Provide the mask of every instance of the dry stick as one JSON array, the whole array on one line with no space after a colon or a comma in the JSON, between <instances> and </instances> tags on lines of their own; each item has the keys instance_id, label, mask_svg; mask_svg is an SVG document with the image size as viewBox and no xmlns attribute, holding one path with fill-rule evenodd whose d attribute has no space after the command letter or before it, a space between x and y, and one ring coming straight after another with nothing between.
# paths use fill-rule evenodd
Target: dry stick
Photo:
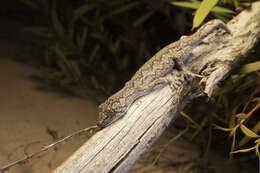
<instances>
[{"instance_id":1,"label":"dry stick","mask_svg":"<svg viewBox=\"0 0 260 173\"><path fill-rule=\"evenodd\" d=\"M3 173L9 169L10 168L18 164L20 164L24 163L28 160L40 154L41 153L46 151L67 140L77 135L79 135L84 132L89 132L87 131L98 129L97 125L86 128L80 130L75 132L70 135L63 138L57 141L56 142L46 146L41 149L41 150L31 154L26 155L25 157L19 160L18 160L0 168L1 173Z\"/></svg>"}]
</instances>

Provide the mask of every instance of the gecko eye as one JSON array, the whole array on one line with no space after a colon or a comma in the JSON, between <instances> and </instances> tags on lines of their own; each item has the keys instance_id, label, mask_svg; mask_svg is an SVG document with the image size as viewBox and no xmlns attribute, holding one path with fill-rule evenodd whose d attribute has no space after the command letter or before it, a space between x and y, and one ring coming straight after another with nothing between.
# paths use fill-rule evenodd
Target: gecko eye
<instances>
[{"instance_id":1,"label":"gecko eye","mask_svg":"<svg viewBox=\"0 0 260 173\"><path fill-rule=\"evenodd\" d=\"M117 112L113 109L109 110L106 110L105 113L110 116L114 116L116 113Z\"/></svg>"},{"instance_id":2,"label":"gecko eye","mask_svg":"<svg viewBox=\"0 0 260 173\"><path fill-rule=\"evenodd\" d=\"M113 108L111 111L111 112L113 115L117 113L116 112Z\"/></svg>"}]
</instances>

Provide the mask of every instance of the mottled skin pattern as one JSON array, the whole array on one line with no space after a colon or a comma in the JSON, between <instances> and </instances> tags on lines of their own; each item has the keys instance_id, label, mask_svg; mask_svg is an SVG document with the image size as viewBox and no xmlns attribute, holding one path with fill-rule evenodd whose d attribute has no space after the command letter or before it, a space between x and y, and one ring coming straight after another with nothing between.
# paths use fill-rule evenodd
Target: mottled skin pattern
<instances>
[{"instance_id":1,"label":"mottled skin pattern","mask_svg":"<svg viewBox=\"0 0 260 173\"><path fill-rule=\"evenodd\" d=\"M200 28L197 32L190 36L183 37L178 41L171 44L165 47L157 53L140 68L134 75L125 85L122 89L113 95L108 98L104 103L99 106L100 111L99 114L98 126L102 128L106 127L126 114L127 111L133 102L142 96L146 95L159 88L168 84L170 84L172 89L176 89L180 86L184 79L182 75L177 76L172 80L167 78L163 78L168 74L171 73L173 69L177 69L181 71L189 73L190 72L185 71L183 63L190 55L191 50L198 45L201 44L202 40L206 37L216 29L221 28L228 32L229 31L224 23L219 20L212 20L207 23Z\"/></svg>"}]
</instances>

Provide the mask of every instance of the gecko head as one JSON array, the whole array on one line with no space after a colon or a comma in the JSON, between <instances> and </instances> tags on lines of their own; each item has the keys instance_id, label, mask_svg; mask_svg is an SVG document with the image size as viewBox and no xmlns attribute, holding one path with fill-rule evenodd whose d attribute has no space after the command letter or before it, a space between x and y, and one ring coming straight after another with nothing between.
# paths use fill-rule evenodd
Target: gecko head
<instances>
[{"instance_id":1,"label":"gecko head","mask_svg":"<svg viewBox=\"0 0 260 173\"><path fill-rule=\"evenodd\" d=\"M114 95L109 98L103 103L100 105L99 106L99 114L98 121L97 125L101 128L104 128L111 124L122 117L123 117L124 113L125 115L126 110L126 106L120 102L120 101L116 95Z\"/></svg>"},{"instance_id":2,"label":"gecko head","mask_svg":"<svg viewBox=\"0 0 260 173\"><path fill-rule=\"evenodd\" d=\"M104 128L108 126L117 120L122 117L123 114L122 114L120 109L115 110L115 109L112 108L112 106L110 106L107 104L101 104L99 107L99 115L97 124L100 128Z\"/></svg>"},{"instance_id":3,"label":"gecko head","mask_svg":"<svg viewBox=\"0 0 260 173\"><path fill-rule=\"evenodd\" d=\"M115 116L114 113L108 110L100 110L99 113L98 121L97 125L101 128L104 128L111 124L111 123L115 121L113 120Z\"/></svg>"}]
</instances>

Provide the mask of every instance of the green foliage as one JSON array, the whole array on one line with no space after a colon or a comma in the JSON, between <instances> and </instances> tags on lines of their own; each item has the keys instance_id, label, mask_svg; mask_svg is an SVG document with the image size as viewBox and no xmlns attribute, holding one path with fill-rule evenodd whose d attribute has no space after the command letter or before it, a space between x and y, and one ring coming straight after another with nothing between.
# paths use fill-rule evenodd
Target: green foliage
<instances>
[{"instance_id":1,"label":"green foliage","mask_svg":"<svg viewBox=\"0 0 260 173\"><path fill-rule=\"evenodd\" d=\"M194 18L193 23L193 28L196 28L202 24L202 23L209 14L211 12L215 13L216 16L218 16L218 18L222 18L223 20L227 20L227 18L229 15L234 13L235 12L231 10L220 6L217 6L217 2L218 4L219 0L204 0L201 2L196 0L193 0L189 1L172 1L171 4L174 5L187 8L197 9L197 12L196 10Z\"/></svg>"},{"instance_id":2,"label":"green foliage","mask_svg":"<svg viewBox=\"0 0 260 173\"><path fill-rule=\"evenodd\" d=\"M257 62L250 63L245 65L241 68L239 72L243 74L245 74L253 72L258 72L256 71L260 70L260 61L255 61Z\"/></svg>"},{"instance_id":3,"label":"green foliage","mask_svg":"<svg viewBox=\"0 0 260 173\"><path fill-rule=\"evenodd\" d=\"M58 71L56 70L51 70L51 69L47 72L49 73L48 77L51 79L59 79L58 81L61 86L63 86L72 83L77 83L81 78L81 72L79 68L79 64L77 61L69 60L68 59L64 54L62 50L59 48L58 43L55 48L48 50L55 53L55 55ZM45 55L48 56L48 54ZM47 56L46 58L48 58Z\"/></svg>"},{"instance_id":4,"label":"green foliage","mask_svg":"<svg viewBox=\"0 0 260 173\"><path fill-rule=\"evenodd\" d=\"M254 130L254 131L253 130L248 129L244 124L246 124L246 122L250 117L260 106L260 99L256 99L258 100L258 104L254 107L252 108L250 112L246 113L237 113L235 116L237 120L236 123L237 124L231 123L233 125L229 128L226 128L215 125L216 128L223 131L230 131L230 136L234 137L233 138L233 140L231 150L231 154L241 152L251 151L247 149L246 149L235 151L234 152L237 130L240 129L246 136L247 137L243 139L243 142L240 141L239 144L240 144L239 147L243 146L244 145L248 142L250 138L259 138L255 141L259 141L260 140L259 136L253 132L256 131L259 131L260 129L257 129L258 125L254 127ZM258 147L259 143L258 145L259 142L255 142L257 143L255 147ZM259 156L259 160L260 158L260 154ZM233 119L230 120L233 121ZM254 98L253 100L255 100Z\"/></svg>"},{"instance_id":5,"label":"green foliage","mask_svg":"<svg viewBox=\"0 0 260 173\"><path fill-rule=\"evenodd\" d=\"M236 93L237 97L234 101L234 97L228 99L234 103L233 108L230 112L233 114L227 121L230 121L225 124L229 124L229 128L225 128L220 126L215 125L216 128L223 131L229 131L232 138L232 142L230 154L231 159L234 153L249 152L255 150L257 156L260 162L259 146L260 144L260 136L256 134L260 131L260 122L256 119L258 111L260 107L260 100L259 96L260 90L259 91L260 86L259 79L260 76L258 71L260 70L259 63L257 60L256 62L250 63L243 66L237 71L237 74L232 75L230 81L233 81L233 83L228 82L224 89L219 89L216 93L215 91L215 96L220 100L216 102L222 103L221 102L223 96L220 95L224 95L232 93ZM246 149L234 150L236 149L245 146L252 146ZM254 138L256 139L254 141L250 140Z\"/></svg>"},{"instance_id":6,"label":"green foliage","mask_svg":"<svg viewBox=\"0 0 260 173\"><path fill-rule=\"evenodd\" d=\"M128 12L130 10L131 10L139 5L141 3L138 1L134 1L132 2L131 2L126 5L120 7L112 11L106 15L106 17L110 17L122 14Z\"/></svg>"},{"instance_id":7,"label":"green foliage","mask_svg":"<svg viewBox=\"0 0 260 173\"><path fill-rule=\"evenodd\" d=\"M55 0L51 1L35 0L37 1L25 0L20 0L29 7L37 10L47 12L46 23L51 25L44 25L27 27L23 30L53 41L46 44L45 57L45 64L47 68L46 78L53 79L59 84L63 85L76 84L87 80L82 76L86 75L90 79L95 79L96 83L111 83L116 85L112 85L106 90L111 90L121 86L118 83L122 85L133 72L151 56L151 46L154 50L162 46L156 40L162 39L155 34L155 28L152 23L148 23L152 16L166 6L160 9L156 9L152 7L156 3L142 3L137 0L132 1L128 0L116 0L112 2L99 1L91 0L87 2L80 0L76 2ZM161 27L162 23L160 20L157 25ZM162 24L167 26L165 30L170 29L167 24ZM110 75L104 78L103 74ZM102 86L98 86L100 89Z\"/></svg>"},{"instance_id":8,"label":"green foliage","mask_svg":"<svg viewBox=\"0 0 260 173\"><path fill-rule=\"evenodd\" d=\"M94 79L99 83L98 89L110 82L108 90L110 92L114 89L120 87L136 70L141 65L154 53L160 48L180 37L176 35L174 39L167 36L172 34L173 27L180 30L176 32L182 33L185 28L189 29L189 23L183 21L184 13L175 12L170 4L165 1L150 1L128 0L101 1L91 0L87 2L82 0L76 1L65 1L55 0L51 1L37 0L20 0L30 8L37 11L43 11L47 14L45 23L49 25L31 26L24 30L53 41L46 45L45 61L47 69L46 78L55 80L58 84L65 85L82 83L86 82L85 76ZM194 0L185 2L171 2L171 4L199 9L194 19L197 27L202 22L210 10L217 14L221 14L227 19L225 15L234 13L234 11L212 4L208 1L199 2ZM175 26L169 25L174 19L182 20ZM187 11L190 17L192 11ZM104 78L103 74L110 75ZM62 64L60 56L63 59ZM159 34L157 32L166 34ZM211 4L210 8L207 7Z\"/></svg>"},{"instance_id":9,"label":"green foliage","mask_svg":"<svg viewBox=\"0 0 260 173\"><path fill-rule=\"evenodd\" d=\"M193 22L193 28L197 28L204 20L209 13L212 9L218 2L218 0L204 0L200 5L199 9L196 12Z\"/></svg>"}]
</instances>

